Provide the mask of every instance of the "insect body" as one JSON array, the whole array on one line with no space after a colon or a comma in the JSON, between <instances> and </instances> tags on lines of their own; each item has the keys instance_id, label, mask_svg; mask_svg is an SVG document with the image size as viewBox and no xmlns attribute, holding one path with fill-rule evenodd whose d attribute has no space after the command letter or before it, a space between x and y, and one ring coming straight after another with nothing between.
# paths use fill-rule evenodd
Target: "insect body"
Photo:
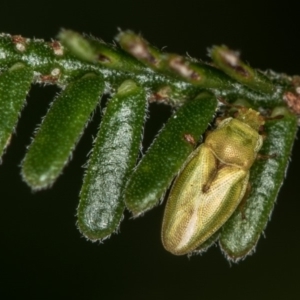
<instances>
[{"instance_id":1,"label":"insect body","mask_svg":"<svg viewBox=\"0 0 300 300\"><path fill-rule=\"evenodd\" d=\"M236 209L245 194L249 178L249 171L263 143L262 137L257 130L264 124L264 119L259 113L251 109L243 108L239 110L237 118L225 118L216 129L208 135L204 143L193 152L177 178L171 190L166 207L162 227L162 241L165 248L172 253L178 255L186 254L195 250L218 230L228 219Z\"/></svg>"}]
</instances>

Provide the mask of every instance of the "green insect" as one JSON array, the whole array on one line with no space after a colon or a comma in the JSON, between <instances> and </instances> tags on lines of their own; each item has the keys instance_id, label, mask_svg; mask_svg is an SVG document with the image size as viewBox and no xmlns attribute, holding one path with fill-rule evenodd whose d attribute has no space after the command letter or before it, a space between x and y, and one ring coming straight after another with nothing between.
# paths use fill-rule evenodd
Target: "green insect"
<instances>
[{"instance_id":1,"label":"green insect","mask_svg":"<svg viewBox=\"0 0 300 300\"><path fill-rule=\"evenodd\" d=\"M240 204L246 193L249 180L249 172L263 144L263 137L259 133L259 129L265 121L258 111L241 107L236 118L227 118L222 121L215 130L208 135L204 143L193 152L177 178L170 192L164 215L162 230L162 241L165 249L176 255L183 255L194 251L215 233L230 217Z\"/></svg>"}]
</instances>

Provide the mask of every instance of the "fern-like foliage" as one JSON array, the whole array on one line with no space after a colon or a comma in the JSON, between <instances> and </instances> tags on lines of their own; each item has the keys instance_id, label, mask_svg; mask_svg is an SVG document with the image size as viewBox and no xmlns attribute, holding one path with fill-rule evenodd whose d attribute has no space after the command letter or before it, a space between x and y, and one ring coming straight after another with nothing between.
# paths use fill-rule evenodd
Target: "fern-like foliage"
<instances>
[{"instance_id":1,"label":"fern-like foliage","mask_svg":"<svg viewBox=\"0 0 300 300\"><path fill-rule=\"evenodd\" d=\"M111 44L64 29L55 40L49 42L4 34L0 35L0 151L2 155L6 149L27 95L32 83L53 84L62 89L38 129L22 163L22 178L34 190L50 187L61 173L101 98L105 94L111 95L88 162L80 197L78 212L78 226L83 235L92 240L103 240L118 229L125 207L135 215L139 215L155 206L164 195L176 174L183 168L209 124L213 124L216 115L225 117L238 107L247 107L257 111L264 118L266 139L261 150L267 159L256 161L250 171L251 190L244 196L236 197L236 206L241 205L215 228L210 230L209 238L192 252L202 251L218 240L227 258L236 261L252 252L267 222L284 176L297 128L297 116L300 112L300 80L296 77L256 70L239 59L239 54L224 46L212 47L209 52L212 61L208 64L193 58L163 52L151 45L140 36L128 31L119 33L116 40L119 45ZM148 102L157 102L173 106L177 111L161 131L146 154L136 167Z\"/></svg>"}]
</instances>

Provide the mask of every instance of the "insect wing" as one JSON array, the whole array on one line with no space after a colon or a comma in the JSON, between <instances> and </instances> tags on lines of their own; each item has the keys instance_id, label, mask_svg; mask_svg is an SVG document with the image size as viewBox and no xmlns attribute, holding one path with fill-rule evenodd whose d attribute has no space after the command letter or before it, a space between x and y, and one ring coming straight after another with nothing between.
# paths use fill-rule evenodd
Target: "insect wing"
<instances>
[{"instance_id":1,"label":"insect wing","mask_svg":"<svg viewBox=\"0 0 300 300\"><path fill-rule=\"evenodd\" d=\"M224 166L218 170L217 160L209 148L204 143L192 154L189 161L176 180L171 191L165 211L162 230L162 240L165 248L172 253L178 255L182 255L190 252L194 250L204 242L223 225L232 214L237 207L244 195L247 185L249 176L249 172L233 166ZM203 188L210 180L211 184L207 190ZM211 176L215 176L213 180L211 181Z\"/></svg>"}]
</instances>

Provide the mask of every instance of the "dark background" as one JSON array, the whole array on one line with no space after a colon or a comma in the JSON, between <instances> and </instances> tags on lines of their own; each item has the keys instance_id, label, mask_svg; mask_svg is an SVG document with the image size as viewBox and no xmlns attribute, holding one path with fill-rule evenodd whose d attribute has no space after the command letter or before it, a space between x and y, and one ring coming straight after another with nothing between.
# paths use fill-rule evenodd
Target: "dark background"
<instances>
[{"instance_id":1,"label":"dark background","mask_svg":"<svg viewBox=\"0 0 300 300\"><path fill-rule=\"evenodd\" d=\"M40 121L57 90L52 87L43 88L35 86L32 90L13 139L0 168L0 299L20 299L26 297L33 299L231 299L300 299L299 283L300 251L299 230L300 166L300 143L296 141L286 179L279 195L272 219L258 245L256 253L238 264L230 265L225 259L218 248L214 247L201 256L195 256L191 258L173 256L164 250L160 241L160 230L163 206L156 207L142 218L132 220L127 213L121 227L121 233L113 236L102 244L87 242L76 229L76 210L86 156L90 149L93 136L96 132L100 117L98 112L80 142L71 162L51 189L34 193L22 181L20 175L20 164L35 127ZM192 56L206 59L207 47L216 44L225 44L242 52L242 57L255 67L300 75L299 50L299 10L288 1L216 1L212 0L184 1L94 1L86 0L79 3L58 1L40 1L35 5L29 1L0 0L0 31L30 37L50 39L55 37L60 28L67 28L94 35L110 42L117 33L117 28L130 29L142 34L157 47L167 46L167 51L183 54L187 52ZM169 107L152 105L146 128L145 147L170 114Z\"/></svg>"}]
</instances>

